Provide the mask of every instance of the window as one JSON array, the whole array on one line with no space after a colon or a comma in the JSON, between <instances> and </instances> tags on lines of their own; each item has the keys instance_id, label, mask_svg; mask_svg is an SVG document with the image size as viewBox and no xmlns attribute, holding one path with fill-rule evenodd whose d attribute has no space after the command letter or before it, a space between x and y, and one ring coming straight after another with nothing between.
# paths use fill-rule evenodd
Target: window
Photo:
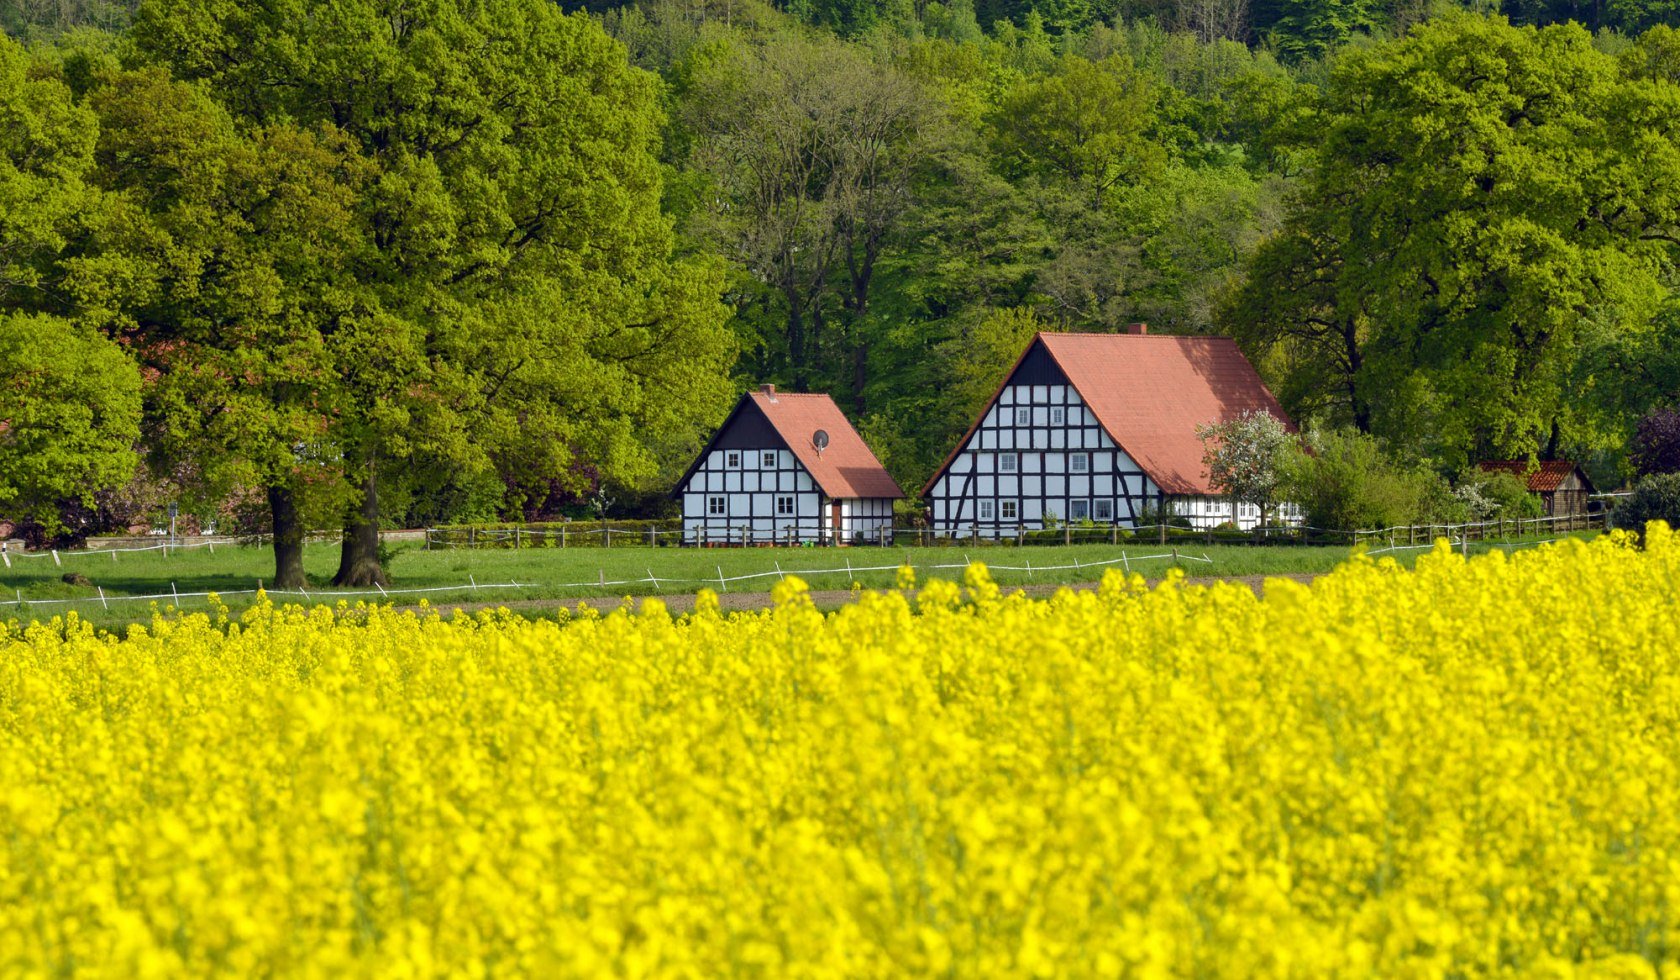
<instances>
[{"instance_id":1,"label":"window","mask_svg":"<svg viewBox=\"0 0 1680 980\"><path fill-rule=\"evenodd\" d=\"M995 501L991 500L980 500L978 507L979 519L990 521L995 519Z\"/></svg>"},{"instance_id":2,"label":"window","mask_svg":"<svg viewBox=\"0 0 1680 980\"><path fill-rule=\"evenodd\" d=\"M776 512L777 516L790 516L795 513L794 498L792 495L776 496Z\"/></svg>"},{"instance_id":3,"label":"window","mask_svg":"<svg viewBox=\"0 0 1680 980\"><path fill-rule=\"evenodd\" d=\"M999 468L1001 472L1016 472L1018 469L1018 455L1015 453L1001 453L999 459Z\"/></svg>"},{"instance_id":4,"label":"window","mask_svg":"<svg viewBox=\"0 0 1680 980\"><path fill-rule=\"evenodd\" d=\"M1090 469L1090 457L1088 453L1074 453L1069 455L1069 470L1073 473L1088 473Z\"/></svg>"},{"instance_id":5,"label":"window","mask_svg":"<svg viewBox=\"0 0 1680 980\"><path fill-rule=\"evenodd\" d=\"M708 516L721 516L726 515L726 497L722 496L709 496L707 499L707 512Z\"/></svg>"},{"instance_id":6,"label":"window","mask_svg":"<svg viewBox=\"0 0 1680 980\"><path fill-rule=\"evenodd\" d=\"M728 451L726 454L725 466L729 468L739 468L741 465L741 453L737 451Z\"/></svg>"},{"instance_id":7,"label":"window","mask_svg":"<svg viewBox=\"0 0 1680 980\"><path fill-rule=\"evenodd\" d=\"M1070 507L1069 519L1075 521L1090 520L1090 501L1086 500L1071 500Z\"/></svg>"},{"instance_id":8,"label":"window","mask_svg":"<svg viewBox=\"0 0 1680 980\"><path fill-rule=\"evenodd\" d=\"M1114 502L1110 500L1098 500L1093 502L1093 519L1100 522L1112 522L1114 515Z\"/></svg>"},{"instance_id":9,"label":"window","mask_svg":"<svg viewBox=\"0 0 1680 980\"><path fill-rule=\"evenodd\" d=\"M1065 408L1061 407L1053 407L1050 411L1050 421L1052 425L1059 426L1065 424Z\"/></svg>"},{"instance_id":10,"label":"window","mask_svg":"<svg viewBox=\"0 0 1680 980\"><path fill-rule=\"evenodd\" d=\"M1005 520L1014 520L1018 519L1018 505L1016 501L1001 501L1002 518Z\"/></svg>"},{"instance_id":11,"label":"window","mask_svg":"<svg viewBox=\"0 0 1680 980\"><path fill-rule=\"evenodd\" d=\"M1027 426L1031 424L1031 409L1027 407L1018 407L1016 410L1016 422L1017 426Z\"/></svg>"},{"instance_id":12,"label":"window","mask_svg":"<svg viewBox=\"0 0 1680 980\"><path fill-rule=\"evenodd\" d=\"M761 463L764 468L773 469L777 467L777 454L773 451L764 451L762 455Z\"/></svg>"}]
</instances>

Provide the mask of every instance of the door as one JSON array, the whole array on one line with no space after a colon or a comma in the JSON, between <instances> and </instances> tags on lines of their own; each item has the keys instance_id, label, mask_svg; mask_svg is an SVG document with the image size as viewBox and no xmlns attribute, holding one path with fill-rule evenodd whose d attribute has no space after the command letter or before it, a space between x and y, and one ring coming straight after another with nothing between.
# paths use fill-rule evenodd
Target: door
<instances>
[{"instance_id":1,"label":"door","mask_svg":"<svg viewBox=\"0 0 1680 980\"><path fill-rule=\"evenodd\" d=\"M832 525L831 532L834 543L839 544L843 543L842 532L842 503L836 499L831 506L831 513Z\"/></svg>"}]
</instances>

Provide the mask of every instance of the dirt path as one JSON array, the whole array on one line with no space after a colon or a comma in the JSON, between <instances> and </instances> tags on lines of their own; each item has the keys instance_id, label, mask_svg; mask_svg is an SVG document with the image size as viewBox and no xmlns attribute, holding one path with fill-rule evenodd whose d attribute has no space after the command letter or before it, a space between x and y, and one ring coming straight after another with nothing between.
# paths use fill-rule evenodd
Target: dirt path
<instances>
[{"instance_id":1,"label":"dirt path","mask_svg":"<svg viewBox=\"0 0 1680 980\"><path fill-rule=\"evenodd\" d=\"M436 603L436 608L447 610L459 609L471 612L489 608L506 608L513 612L532 613L553 610L561 607L574 608L581 603L604 613L616 610L627 604L623 598L596 597L567 600L552 599L465 603ZM1274 577L1305 583L1310 582L1323 573L1286 573L1282 574L1221 577L1189 577L1186 582L1205 585L1221 581L1244 585L1263 596L1264 582ZM718 594L720 608L725 611L754 611L771 607L771 595L767 592L737 592ZM1005 589L1006 593L1019 590L1034 598L1049 597L1063 587L1081 591L1096 589L1098 582L1028 585ZM834 609L855 600L856 594L850 590L813 590L808 594L819 609ZM692 612L696 596L692 594L656 595L674 615ZM633 606L647 596L636 596L628 602ZM1161 579L1149 579L1149 586L1157 585Z\"/></svg>"}]
</instances>

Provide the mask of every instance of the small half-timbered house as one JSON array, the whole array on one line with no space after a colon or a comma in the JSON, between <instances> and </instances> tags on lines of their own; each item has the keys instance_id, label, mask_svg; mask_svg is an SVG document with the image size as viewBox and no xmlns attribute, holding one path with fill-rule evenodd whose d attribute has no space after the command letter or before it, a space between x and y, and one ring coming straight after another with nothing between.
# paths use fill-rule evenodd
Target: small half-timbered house
<instances>
[{"instance_id":1,"label":"small half-timbered house","mask_svg":"<svg viewBox=\"0 0 1680 980\"><path fill-rule=\"evenodd\" d=\"M1538 496L1542 502L1547 516L1556 517L1583 515L1589 513L1589 497L1597 491L1578 463L1564 460L1549 460L1532 464L1527 460L1484 461L1479 465L1483 471L1508 473L1524 481L1530 493Z\"/></svg>"},{"instance_id":2,"label":"small half-timbered house","mask_svg":"<svg viewBox=\"0 0 1680 980\"><path fill-rule=\"evenodd\" d=\"M1233 522L1246 530L1260 523L1259 508L1244 504L1237 509L1209 483L1198 426L1230 420L1250 411L1267 411L1288 423L1287 416L1232 339L1223 337L1151 335L1138 323L1122 334L1038 333L965 435L922 491L930 525L938 533L1007 538L1053 521L1134 527L1167 513L1183 517L1199 529ZM1298 521L1298 509L1286 504L1279 516Z\"/></svg>"},{"instance_id":3,"label":"small half-timbered house","mask_svg":"<svg viewBox=\"0 0 1680 980\"><path fill-rule=\"evenodd\" d=\"M678 484L674 494L682 500L685 544L890 543L894 501L905 496L828 394L778 393L772 384L744 395Z\"/></svg>"}]
</instances>

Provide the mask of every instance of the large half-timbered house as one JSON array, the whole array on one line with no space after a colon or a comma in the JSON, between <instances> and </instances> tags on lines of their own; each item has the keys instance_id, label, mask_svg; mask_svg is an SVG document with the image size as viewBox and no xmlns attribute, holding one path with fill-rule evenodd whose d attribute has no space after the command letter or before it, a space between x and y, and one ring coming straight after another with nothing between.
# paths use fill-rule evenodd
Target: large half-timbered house
<instances>
[{"instance_id":1,"label":"large half-timbered house","mask_svg":"<svg viewBox=\"0 0 1680 980\"><path fill-rule=\"evenodd\" d=\"M1196 528L1232 523L1252 529L1262 517L1255 506L1234 506L1209 483L1198 426L1230 420L1250 411L1267 411L1288 422L1285 413L1231 338L1151 335L1141 323L1122 334L1039 333L1027 347L965 436L922 490L932 529L949 534L1007 538L1053 521L1136 527L1165 513L1184 517ZM1286 505L1282 517L1296 517L1296 509Z\"/></svg>"},{"instance_id":2,"label":"large half-timbered house","mask_svg":"<svg viewBox=\"0 0 1680 980\"><path fill-rule=\"evenodd\" d=\"M772 384L744 395L678 484L675 493L683 502L684 542L692 544L890 543L894 503L903 493L828 395L777 392Z\"/></svg>"}]
</instances>

